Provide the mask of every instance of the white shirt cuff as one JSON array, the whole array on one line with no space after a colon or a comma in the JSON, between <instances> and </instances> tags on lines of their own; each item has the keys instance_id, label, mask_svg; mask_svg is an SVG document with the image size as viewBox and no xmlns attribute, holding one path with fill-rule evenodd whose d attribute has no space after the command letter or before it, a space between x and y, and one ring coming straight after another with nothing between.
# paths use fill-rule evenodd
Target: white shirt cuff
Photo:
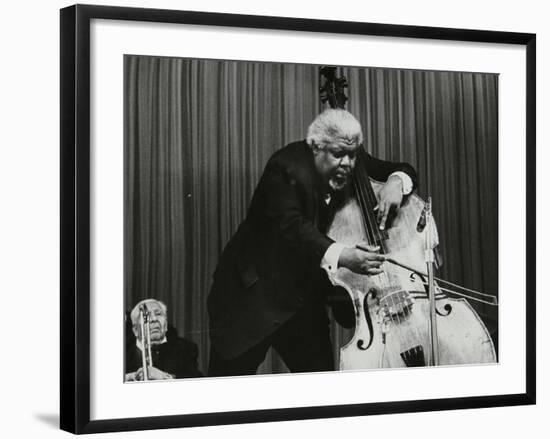
<instances>
[{"instance_id":1,"label":"white shirt cuff","mask_svg":"<svg viewBox=\"0 0 550 439\"><path fill-rule=\"evenodd\" d=\"M403 195L407 195L411 193L413 188L413 185L412 180L409 175L408 176L405 172L399 171L397 171L389 175L392 176L396 176L400 178L402 182L402 191Z\"/></svg>"},{"instance_id":2,"label":"white shirt cuff","mask_svg":"<svg viewBox=\"0 0 550 439\"><path fill-rule=\"evenodd\" d=\"M340 243L332 243L329 247L325 253L321 262L321 268L325 269L330 273L335 273L338 268L338 261L341 253L346 246Z\"/></svg>"}]
</instances>

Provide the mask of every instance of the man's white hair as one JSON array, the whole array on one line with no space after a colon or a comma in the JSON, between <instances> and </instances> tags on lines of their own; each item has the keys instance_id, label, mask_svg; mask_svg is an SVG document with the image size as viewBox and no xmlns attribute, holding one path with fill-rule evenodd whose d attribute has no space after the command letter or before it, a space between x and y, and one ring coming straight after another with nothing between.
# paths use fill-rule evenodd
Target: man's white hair
<instances>
[{"instance_id":1,"label":"man's white hair","mask_svg":"<svg viewBox=\"0 0 550 439\"><path fill-rule=\"evenodd\" d=\"M353 115L347 111L342 109L327 109L316 117L309 127L307 135L307 142L312 148L315 144L319 148L323 149L328 144L332 143L336 140L345 139L352 141L358 145L362 145L363 137L361 126L357 119Z\"/></svg>"},{"instance_id":2,"label":"man's white hair","mask_svg":"<svg viewBox=\"0 0 550 439\"><path fill-rule=\"evenodd\" d=\"M162 302L158 300L149 298L151 299L145 299L137 303L135 306L132 310L130 316L132 323L134 326L139 324L139 320L140 308L142 305L146 305L152 303L159 305L165 315L167 314L167 306Z\"/></svg>"}]
</instances>

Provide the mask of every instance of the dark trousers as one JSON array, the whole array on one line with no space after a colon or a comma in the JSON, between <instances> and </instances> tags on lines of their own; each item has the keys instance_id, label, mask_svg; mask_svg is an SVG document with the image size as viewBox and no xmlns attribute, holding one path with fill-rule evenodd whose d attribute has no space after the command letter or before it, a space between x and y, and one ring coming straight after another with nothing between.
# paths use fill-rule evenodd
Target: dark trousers
<instances>
[{"instance_id":1,"label":"dark trousers","mask_svg":"<svg viewBox=\"0 0 550 439\"><path fill-rule=\"evenodd\" d=\"M211 347L208 376L227 376L252 375L256 373L258 367L264 360L269 347L274 347L291 372L305 372L328 371L334 370L334 361L329 329L329 322L324 305L320 304L309 304L299 311L278 329L264 340L236 358L226 359L220 356L215 349Z\"/></svg>"}]
</instances>

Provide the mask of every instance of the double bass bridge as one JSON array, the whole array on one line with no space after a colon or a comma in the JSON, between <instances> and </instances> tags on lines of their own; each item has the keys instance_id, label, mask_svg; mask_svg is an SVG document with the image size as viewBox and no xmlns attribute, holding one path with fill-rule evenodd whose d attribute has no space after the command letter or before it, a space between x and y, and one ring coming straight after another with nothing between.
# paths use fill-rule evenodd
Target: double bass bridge
<instances>
[{"instance_id":1,"label":"double bass bridge","mask_svg":"<svg viewBox=\"0 0 550 439\"><path fill-rule=\"evenodd\" d=\"M400 290L391 291L386 293L379 299L378 303L379 309L378 313L383 322L387 322L400 323L400 319L405 319L410 315L414 300L408 291L400 289Z\"/></svg>"}]
</instances>

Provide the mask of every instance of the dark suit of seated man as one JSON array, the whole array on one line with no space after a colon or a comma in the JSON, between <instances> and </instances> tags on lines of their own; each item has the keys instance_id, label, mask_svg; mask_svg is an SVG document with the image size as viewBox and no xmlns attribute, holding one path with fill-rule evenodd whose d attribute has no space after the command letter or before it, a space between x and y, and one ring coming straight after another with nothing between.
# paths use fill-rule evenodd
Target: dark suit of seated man
<instances>
[{"instance_id":1,"label":"dark suit of seated man","mask_svg":"<svg viewBox=\"0 0 550 439\"><path fill-rule=\"evenodd\" d=\"M328 279L323 269L330 271L343 267L364 275L381 274L384 259L373 246L367 252L335 242L326 235L327 228L343 191L351 181L358 151L362 147L363 135L359 122L346 110L326 110L315 119L309 127L306 141L295 142L276 152L269 160L255 191L246 217L224 250L214 274L208 301L211 342L209 372L210 376L255 374L269 347L275 349L292 372L333 371L334 365L324 293L328 288ZM374 158L365 153L361 165L370 177L386 183L381 190L378 208L379 228L384 229L389 211L400 208L404 196L411 193L416 183L416 171L406 163L392 163Z\"/></svg>"},{"instance_id":2,"label":"dark suit of seated man","mask_svg":"<svg viewBox=\"0 0 550 439\"><path fill-rule=\"evenodd\" d=\"M140 302L135 306L130 315L134 337L133 342L127 342L125 362L125 381L143 381L142 346L143 348L140 320L140 307L145 306L149 314L152 366L148 367L148 379L156 380L172 379L203 376L197 365L198 349L196 344L183 338L178 337L175 330L168 331L167 309L165 304L154 299L147 299Z\"/></svg>"}]
</instances>

